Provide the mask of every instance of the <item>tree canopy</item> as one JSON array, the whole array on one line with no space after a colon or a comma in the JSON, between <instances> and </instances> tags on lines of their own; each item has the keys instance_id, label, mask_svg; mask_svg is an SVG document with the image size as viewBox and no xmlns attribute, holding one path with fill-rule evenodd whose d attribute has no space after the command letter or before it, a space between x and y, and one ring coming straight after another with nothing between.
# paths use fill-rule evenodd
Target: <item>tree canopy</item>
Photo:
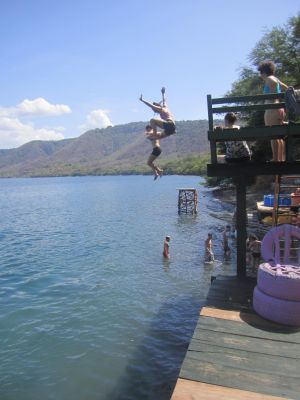
<instances>
[{"instance_id":1,"label":"tree canopy","mask_svg":"<svg viewBox=\"0 0 300 400\"><path fill-rule=\"evenodd\" d=\"M281 27L275 27L265 33L259 42L255 46L249 55L250 66L245 66L241 68L239 79L232 84L232 90L227 94L231 96L240 95L253 95L261 93L262 82L257 72L257 68L261 61L268 60L272 60L276 66L276 76L285 83L300 89L300 11L297 16L290 18L285 26Z\"/></svg>"}]
</instances>

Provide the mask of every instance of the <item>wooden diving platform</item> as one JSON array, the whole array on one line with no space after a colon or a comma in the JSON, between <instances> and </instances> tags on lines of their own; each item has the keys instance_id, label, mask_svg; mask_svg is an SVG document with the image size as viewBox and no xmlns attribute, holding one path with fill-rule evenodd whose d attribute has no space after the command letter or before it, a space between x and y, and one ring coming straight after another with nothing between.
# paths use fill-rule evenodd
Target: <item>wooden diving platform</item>
<instances>
[{"instance_id":1,"label":"wooden diving platform","mask_svg":"<svg viewBox=\"0 0 300 400\"><path fill-rule=\"evenodd\" d=\"M252 309L252 296L255 280L232 277L219 276L213 282L208 295L205 306L201 309L198 322L184 360L181 369L171 400L259 400L300 399L300 329L284 326L270 322L260 317Z\"/></svg>"},{"instance_id":2,"label":"wooden diving platform","mask_svg":"<svg viewBox=\"0 0 300 400\"><path fill-rule=\"evenodd\" d=\"M271 126L249 126L238 129L224 129L214 126L214 115L232 111L241 113L242 116L244 112L263 111L270 109L285 108L284 93L274 93L269 94L250 96L241 96L217 98L207 95L208 118L209 123L208 138L210 143L211 157L211 162L207 166L207 175L211 177L232 177L236 187L236 200L237 256L237 275L240 277L246 277L246 248L247 230L246 189L248 184L252 182L255 176L264 175L280 176L287 175L300 175L300 161L295 158L295 149L299 147L300 129L300 123L295 123L293 120L286 124ZM237 163L218 163L217 144L229 141L264 141L270 147L270 140L283 139L285 143L286 153L286 162L266 162L261 160Z\"/></svg>"}]
</instances>

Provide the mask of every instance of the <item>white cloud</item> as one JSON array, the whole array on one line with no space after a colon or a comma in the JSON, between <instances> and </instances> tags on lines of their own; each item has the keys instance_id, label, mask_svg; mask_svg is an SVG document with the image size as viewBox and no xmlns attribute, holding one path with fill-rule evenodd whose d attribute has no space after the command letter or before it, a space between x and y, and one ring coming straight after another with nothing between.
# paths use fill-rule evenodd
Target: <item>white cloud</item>
<instances>
[{"instance_id":1,"label":"white cloud","mask_svg":"<svg viewBox=\"0 0 300 400\"><path fill-rule=\"evenodd\" d=\"M113 125L110 120L108 116L108 110L98 109L90 112L86 118L86 122L83 124L79 126L80 130L85 131L92 129L99 128L104 128L108 126L112 126Z\"/></svg>"},{"instance_id":2,"label":"white cloud","mask_svg":"<svg viewBox=\"0 0 300 400\"><path fill-rule=\"evenodd\" d=\"M72 112L69 106L62 104L52 104L47 101L43 98L40 97L33 100L26 99L14 107L0 107L0 116L7 117L11 117L28 116L26 115L35 116L57 116Z\"/></svg>"},{"instance_id":3,"label":"white cloud","mask_svg":"<svg viewBox=\"0 0 300 400\"><path fill-rule=\"evenodd\" d=\"M33 122L29 122L27 118L24 123L23 118L30 116L31 118L50 117L55 117L72 112L69 106L62 104L52 104L40 97L33 100L26 99L15 106L11 107L0 107L0 149L17 147L27 142L34 140L60 140L64 138L63 132L65 128L59 127L50 128L48 127L36 127Z\"/></svg>"},{"instance_id":4,"label":"white cloud","mask_svg":"<svg viewBox=\"0 0 300 400\"><path fill-rule=\"evenodd\" d=\"M32 124L23 124L20 120L16 118L0 117L0 149L17 147L27 142L34 140L60 140L64 138L63 134L57 129L37 128Z\"/></svg>"}]
</instances>

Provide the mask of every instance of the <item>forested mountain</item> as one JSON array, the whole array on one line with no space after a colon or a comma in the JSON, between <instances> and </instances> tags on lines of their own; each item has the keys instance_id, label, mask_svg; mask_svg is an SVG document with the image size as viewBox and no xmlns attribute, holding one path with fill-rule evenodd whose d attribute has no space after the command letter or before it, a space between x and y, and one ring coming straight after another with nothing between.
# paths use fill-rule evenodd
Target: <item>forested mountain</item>
<instances>
[{"instance_id":1,"label":"forested mountain","mask_svg":"<svg viewBox=\"0 0 300 400\"><path fill-rule=\"evenodd\" d=\"M150 172L150 168L146 166L146 161L151 151L151 144L144 135L146 122L135 122L132 123L88 131L77 138L54 141L33 141L14 149L0 150L0 177L56 176L77 175L129 174ZM207 133L208 125L206 120L177 122L177 133L161 141L162 154L160 158L160 163L179 162L188 157L198 157L209 151L209 144L207 140Z\"/></svg>"}]
</instances>

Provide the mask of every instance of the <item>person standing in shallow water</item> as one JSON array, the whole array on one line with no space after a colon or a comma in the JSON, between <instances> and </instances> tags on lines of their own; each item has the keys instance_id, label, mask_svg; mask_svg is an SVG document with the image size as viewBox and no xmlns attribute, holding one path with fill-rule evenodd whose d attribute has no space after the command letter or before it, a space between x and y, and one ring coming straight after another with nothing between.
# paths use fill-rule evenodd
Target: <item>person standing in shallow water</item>
<instances>
[{"instance_id":1,"label":"person standing in shallow water","mask_svg":"<svg viewBox=\"0 0 300 400\"><path fill-rule=\"evenodd\" d=\"M259 64L258 70L260 75L264 82L264 86L263 91L264 94L276 93L280 93L283 89L285 91L289 88L275 76L275 72L276 68L274 63L271 61L264 61ZM283 108L279 109L269 109L265 110L264 117L265 126L280 125L284 124L285 112ZM272 161L285 161L285 143L283 139L278 139L276 140L271 140L271 145L272 149L273 157ZM275 100L266 101L266 102L273 103L277 103L280 101L277 99Z\"/></svg>"},{"instance_id":2,"label":"person standing in shallow water","mask_svg":"<svg viewBox=\"0 0 300 400\"><path fill-rule=\"evenodd\" d=\"M213 262L214 260L214 254L212 248L213 247L212 240L212 233L208 233L208 236L206 240L205 241L205 261L208 262Z\"/></svg>"},{"instance_id":3,"label":"person standing in shallow water","mask_svg":"<svg viewBox=\"0 0 300 400\"><path fill-rule=\"evenodd\" d=\"M166 236L164 243L163 250L163 257L166 259L170 259L169 248L169 243L171 239L170 236Z\"/></svg>"}]
</instances>

